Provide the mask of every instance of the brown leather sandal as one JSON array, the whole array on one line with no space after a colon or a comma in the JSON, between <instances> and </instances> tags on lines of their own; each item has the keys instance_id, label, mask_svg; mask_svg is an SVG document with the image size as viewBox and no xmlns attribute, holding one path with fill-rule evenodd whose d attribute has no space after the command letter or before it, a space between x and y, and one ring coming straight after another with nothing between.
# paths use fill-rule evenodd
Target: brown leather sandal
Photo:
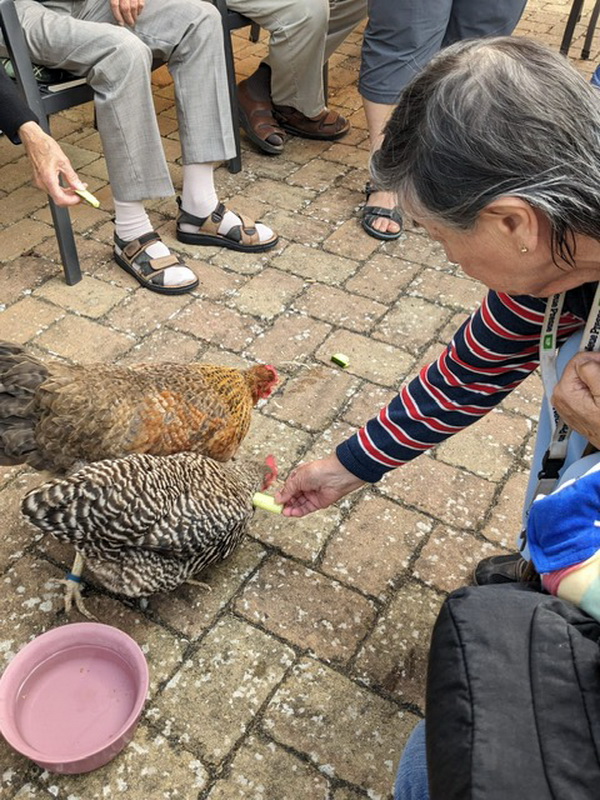
<instances>
[{"instance_id":1,"label":"brown leather sandal","mask_svg":"<svg viewBox=\"0 0 600 800\"><path fill-rule=\"evenodd\" d=\"M336 140L345 135L350 129L350 124L347 119L337 112L326 108L315 117L308 117L292 107L273 105L274 117L285 131L304 138L324 140Z\"/></svg>"},{"instance_id":2,"label":"brown leather sandal","mask_svg":"<svg viewBox=\"0 0 600 800\"><path fill-rule=\"evenodd\" d=\"M270 93L270 67L266 64L261 64L254 74L239 83L237 89L239 118L241 126L250 140L264 152L275 155L283 151L285 133L278 125L273 115L273 109Z\"/></svg>"},{"instance_id":3,"label":"brown leather sandal","mask_svg":"<svg viewBox=\"0 0 600 800\"><path fill-rule=\"evenodd\" d=\"M223 203L219 202L216 208L209 216L202 218L195 216L181 208L181 199L177 198L179 209L177 220L176 238L180 241L188 244L204 246L221 246L231 249L244 252L262 252L272 248L277 244L279 237L275 234L265 241L261 241L254 222L238 212L233 212L240 220L240 224L232 226L225 235L218 232L220 225L227 210ZM181 223L196 226L200 229L194 233L182 231L180 227Z\"/></svg>"},{"instance_id":4,"label":"brown leather sandal","mask_svg":"<svg viewBox=\"0 0 600 800\"><path fill-rule=\"evenodd\" d=\"M114 234L114 241L120 252L114 251L114 259L119 266L135 278L143 286L149 290L164 294L176 295L190 291L198 286L200 280L196 277L183 283L172 285L164 285L165 270L170 267L181 267L190 268L179 256L172 254L152 259L145 250L151 245L161 241L161 237L154 230L130 242L124 241Z\"/></svg>"}]
</instances>

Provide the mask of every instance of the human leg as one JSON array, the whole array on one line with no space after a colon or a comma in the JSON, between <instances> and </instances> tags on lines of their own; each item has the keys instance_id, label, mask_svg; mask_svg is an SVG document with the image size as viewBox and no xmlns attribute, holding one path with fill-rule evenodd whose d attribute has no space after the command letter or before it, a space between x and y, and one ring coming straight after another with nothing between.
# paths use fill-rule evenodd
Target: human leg
<instances>
[{"instance_id":1,"label":"human leg","mask_svg":"<svg viewBox=\"0 0 600 800\"><path fill-rule=\"evenodd\" d=\"M394 790L394 800L429 800L429 793L426 756L425 720L421 720L412 731L404 749L398 767Z\"/></svg>"},{"instance_id":2,"label":"human leg","mask_svg":"<svg viewBox=\"0 0 600 800\"><path fill-rule=\"evenodd\" d=\"M519 21L526 4L526 0L490 0L482 4L479 0L455 0L452 4L452 10L444 39L443 47L468 38L478 38L484 36L500 36L511 35Z\"/></svg>"},{"instance_id":3,"label":"human leg","mask_svg":"<svg viewBox=\"0 0 600 800\"><path fill-rule=\"evenodd\" d=\"M359 86L369 130L371 154L381 146L383 128L403 88L440 48L445 34L451 11L451 0L409 0L369 0L369 16L362 47ZM384 240L398 238L401 231L401 217L396 209L397 199L393 193L367 189L366 205L362 212L362 226L368 234Z\"/></svg>"}]
</instances>

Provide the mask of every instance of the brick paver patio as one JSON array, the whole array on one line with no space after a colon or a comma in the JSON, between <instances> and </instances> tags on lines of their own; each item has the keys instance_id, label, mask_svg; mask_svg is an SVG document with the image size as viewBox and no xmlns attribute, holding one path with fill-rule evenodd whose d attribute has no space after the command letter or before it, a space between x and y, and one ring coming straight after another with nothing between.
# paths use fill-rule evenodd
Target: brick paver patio
<instances>
[{"instance_id":1,"label":"brick paver patio","mask_svg":"<svg viewBox=\"0 0 600 800\"><path fill-rule=\"evenodd\" d=\"M535 375L498 410L460 436L334 508L295 522L257 511L248 537L229 561L205 574L213 592L190 587L152 599L145 613L89 584L87 605L101 620L129 632L146 651L151 671L151 693L133 743L105 768L79 777L47 774L0 741L0 798L75 800L181 798L185 800L346 800L389 798L397 761L406 737L422 713L424 676L430 628L446 592L466 582L474 563L484 555L510 548L517 529L541 383ZM277 393L257 411L243 451L277 455L283 476L296 463L325 453L390 398L401 381L438 352L456 326L483 295L481 287L447 265L440 247L412 229L398 243L378 243L360 230L355 216L367 174L367 134L356 84L361 36L357 31L330 61L330 103L351 116L353 131L338 144L292 139L281 157L267 157L245 148L243 172L232 177L223 167L216 173L222 199L272 225L282 237L274 252L254 258L215 248L194 249L175 244L173 198L152 203L152 219L167 242L192 259L203 282L195 294L164 298L142 289L111 261L111 193L90 104L53 117L52 128L88 186L103 202L99 210L78 206L72 216L86 278L74 288L65 286L45 196L29 185L29 167L22 150L0 138L0 338L26 343L32 352L77 361L203 360L236 366L264 359L280 366L283 381ZM20 497L45 477L20 467L0 469L0 581L0 670L31 637L68 621L62 610L62 587L55 583L71 560L71 551L51 540L37 541L19 518ZM531 0L518 30L558 48L571 3ZM155 101L176 186L181 180L172 82L164 69L155 74ZM265 48L236 37L238 73L250 74ZM578 56L592 2L588 4L570 53ZM331 352L345 351L352 360L345 372L329 362ZM599 54L596 40L590 62L575 62L588 77Z\"/></svg>"}]
</instances>

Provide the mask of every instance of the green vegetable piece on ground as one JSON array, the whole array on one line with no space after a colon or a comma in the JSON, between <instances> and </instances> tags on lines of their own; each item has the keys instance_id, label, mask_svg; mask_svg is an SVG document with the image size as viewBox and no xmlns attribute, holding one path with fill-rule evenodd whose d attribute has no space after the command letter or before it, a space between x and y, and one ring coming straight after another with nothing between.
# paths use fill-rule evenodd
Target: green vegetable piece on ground
<instances>
[{"instance_id":1,"label":"green vegetable piece on ground","mask_svg":"<svg viewBox=\"0 0 600 800\"><path fill-rule=\"evenodd\" d=\"M345 355L341 353L336 353L331 356L331 361L337 365L343 368L347 368L350 362L349 358Z\"/></svg>"}]
</instances>

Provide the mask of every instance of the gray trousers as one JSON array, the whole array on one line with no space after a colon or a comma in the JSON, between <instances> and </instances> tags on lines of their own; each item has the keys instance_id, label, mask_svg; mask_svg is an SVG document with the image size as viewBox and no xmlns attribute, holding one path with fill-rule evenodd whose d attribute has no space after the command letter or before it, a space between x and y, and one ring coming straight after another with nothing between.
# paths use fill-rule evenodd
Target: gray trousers
<instances>
[{"instance_id":1,"label":"gray trousers","mask_svg":"<svg viewBox=\"0 0 600 800\"><path fill-rule=\"evenodd\" d=\"M369 18L362 47L359 92L365 99L381 104L392 105L396 103L402 90L440 49L463 39L490 36L510 35L516 26L526 5L526 0L369 0Z\"/></svg>"},{"instance_id":2,"label":"gray trousers","mask_svg":"<svg viewBox=\"0 0 600 800\"><path fill-rule=\"evenodd\" d=\"M151 68L154 58L166 62L174 82L183 164L206 163L231 158L235 152L223 50L221 17L214 6L202 0L148 0L133 29L116 25L108 0L49 0L43 4L34 0L16 0L16 7L33 61L47 66L61 68L85 77L94 90L97 121L113 193L119 201L135 201L173 194L173 188L161 141L153 104L151 85Z\"/></svg>"},{"instance_id":3,"label":"gray trousers","mask_svg":"<svg viewBox=\"0 0 600 800\"><path fill-rule=\"evenodd\" d=\"M227 0L228 8L249 17L271 33L268 62L272 70L271 90L273 102L278 105L292 106L307 116L315 116L324 109L324 98L322 72L323 65L349 34L366 15L367 0Z\"/></svg>"}]
</instances>

